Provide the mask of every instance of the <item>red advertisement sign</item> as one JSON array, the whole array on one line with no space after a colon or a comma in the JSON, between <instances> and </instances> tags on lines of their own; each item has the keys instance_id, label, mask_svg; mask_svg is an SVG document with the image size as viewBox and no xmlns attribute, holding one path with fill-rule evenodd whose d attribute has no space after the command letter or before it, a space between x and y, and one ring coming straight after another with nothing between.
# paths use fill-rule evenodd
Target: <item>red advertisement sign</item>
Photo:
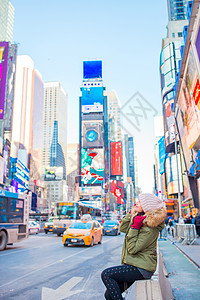
<instances>
[{"instance_id":1,"label":"red advertisement sign","mask_svg":"<svg viewBox=\"0 0 200 300\"><path fill-rule=\"evenodd\" d=\"M124 183L120 181L113 180L111 183L111 193L115 195L117 198L117 204L124 204L124 199L123 201L124 195Z\"/></svg>"},{"instance_id":2,"label":"red advertisement sign","mask_svg":"<svg viewBox=\"0 0 200 300\"><path fill-rule=\"evenodd\" d=\"M122 142L111 142L111 175L116 176L121 176L123 175L122 160Z\"/></svg>"},{"instance_id":3,"label":"red advertisement sign","mask_svg":"<svg viewBox=\"0 0 200 300\"><path fill-rule=\"evenodd\" d=\"M193 97L196 105L197 105L200 99L200 87L199 78L197 78L197 80L193 93Z\"/></svg>"}]
</instances>

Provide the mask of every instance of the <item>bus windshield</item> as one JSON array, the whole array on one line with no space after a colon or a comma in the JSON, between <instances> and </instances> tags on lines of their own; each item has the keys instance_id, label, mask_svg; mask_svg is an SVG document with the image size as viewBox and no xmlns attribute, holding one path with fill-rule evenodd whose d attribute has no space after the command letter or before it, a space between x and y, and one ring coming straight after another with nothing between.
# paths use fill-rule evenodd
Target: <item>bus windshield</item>
<instances>
[{"instance_id":1,"label":"bus windshield","mask_svg":"<svg viewBox=\"0 0 200 300\"><path fill-rule=\"evenodd\" d=\"M64 205L62 206L58 205L57 210L57 215L59 218L63 218L76 219L76 206L72 205Z\"/></svg>"},{"instance_id":2,"label":"bus windshield","mask_svg":"<svg viewBox=\"0 0 200 300\"><path fill-rule=\"evenodd\" d=\"M0 197L0 223L23 223L24 205L24 200L6 197Z\"/></svg>"}]
</instances>

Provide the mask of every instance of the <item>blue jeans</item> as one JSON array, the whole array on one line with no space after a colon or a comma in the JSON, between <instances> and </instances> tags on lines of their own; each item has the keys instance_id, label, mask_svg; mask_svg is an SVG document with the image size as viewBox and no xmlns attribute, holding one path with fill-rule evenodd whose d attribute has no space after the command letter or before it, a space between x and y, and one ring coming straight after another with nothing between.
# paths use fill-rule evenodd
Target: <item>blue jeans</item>
<instances>
[{"instance_id":1,"label":"blue jeans","mask_svg":"<svg viewBox=\"0 0 200 300\"><path fill-rule=\"evenodd\" d=\"M121 266L112 267L104 270L101 275L102 280L107 289L105 293L105 299L110 300L121 300L123 299L121 294L128 288L137 280L143 280L144 278L140 272L136 267L128 265L119 265Z\"/></svg>"}]
</instances>

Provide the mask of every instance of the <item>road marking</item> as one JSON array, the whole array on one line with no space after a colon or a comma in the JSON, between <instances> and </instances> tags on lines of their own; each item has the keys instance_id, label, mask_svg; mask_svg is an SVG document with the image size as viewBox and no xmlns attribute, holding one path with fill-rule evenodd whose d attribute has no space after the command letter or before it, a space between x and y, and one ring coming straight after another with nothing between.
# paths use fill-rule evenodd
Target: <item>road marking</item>
<instances>
[{"instance_id":1,"label":"road marking","mask_svg":"<svg viewBox=\"0 0 200 300\"><path fill-rule=\"evenodd\" d=\"M75 294L81 293L83 290L70 291L75 286L81 281L82 281L83 277L73 277L55 290L50 288L43 287L42 290L42 300L60 300L65 299Z\"/></svg>"},{"instance_id":2,"label":"road marking","mask_svg":"<svg viewBox=\"0 0 200 300\"><path fill-rule=\"evenodd\" d=\"M26 248L26 249L17 250L13 249L12 250L16 250L8 253L1 254L0 257L9 255L19 253L17 252L21 252L29 250L30 252L30 248ZM38 249L38 247L31 247L31 251L33 249ZM8 250L10 251L11 249Z\"/></svg>"},{"instance_id":3,"label":"road marking","mask_svg":"<svg viewBox=\"0 0 200 300\"><path fill-rule=\"evenodd\" d=\"M15 279L0 286L0 288L4 287L4 286L12 284L17 281L22 279L35 273L44 269L52 266L56 264L61 262L61 260L63 261L68 259L81 253L92 250L93 249L95 249L95 247L91 247L93 248L87 248L64 258L58 260L52 263L46 265L41 268L30 272L22 276ZM109 239L102 244L104 244L111 241L111 240L115 238L114 236L113 238Z\"/></svg>"}]
</instances>

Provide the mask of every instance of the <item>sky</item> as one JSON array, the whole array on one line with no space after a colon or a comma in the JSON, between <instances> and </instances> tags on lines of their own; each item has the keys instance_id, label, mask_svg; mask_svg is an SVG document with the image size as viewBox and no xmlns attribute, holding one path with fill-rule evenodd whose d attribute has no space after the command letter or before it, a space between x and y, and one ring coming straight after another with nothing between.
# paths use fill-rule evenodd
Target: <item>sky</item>
<instances>
[{"instance_id":1,"label":"sky","mask_svg":"<svg viewBox=\"0 0 200 300\"><path fill-rule=\"evenodd\" d=\"M15 15L13 41L19 44L18 55L30 55L34 63L34 68L40 72L44 81L60 81L68 96L68 113L66 117L68 124L67 138L69 143L78 143L79 128L78 117L79 110L78 103L82 78L82 66L84 60L98 59L103 61L103 83L108 91L115 90L120 100L123 114L122 123L125 133L134 136L135 152L138 162L138 182L143 192L151 192L154 184L153 171L154 158L153 154L154 144L154 136L153 117L162 115L159 68L159 59L161 48L162 38L166 37L166 26L168 21L167 10L167 0L141 1L126 0L122 1L118 0L85 1L77 0L10 0L15 9Z\"/></svg>"}]
</instances>

